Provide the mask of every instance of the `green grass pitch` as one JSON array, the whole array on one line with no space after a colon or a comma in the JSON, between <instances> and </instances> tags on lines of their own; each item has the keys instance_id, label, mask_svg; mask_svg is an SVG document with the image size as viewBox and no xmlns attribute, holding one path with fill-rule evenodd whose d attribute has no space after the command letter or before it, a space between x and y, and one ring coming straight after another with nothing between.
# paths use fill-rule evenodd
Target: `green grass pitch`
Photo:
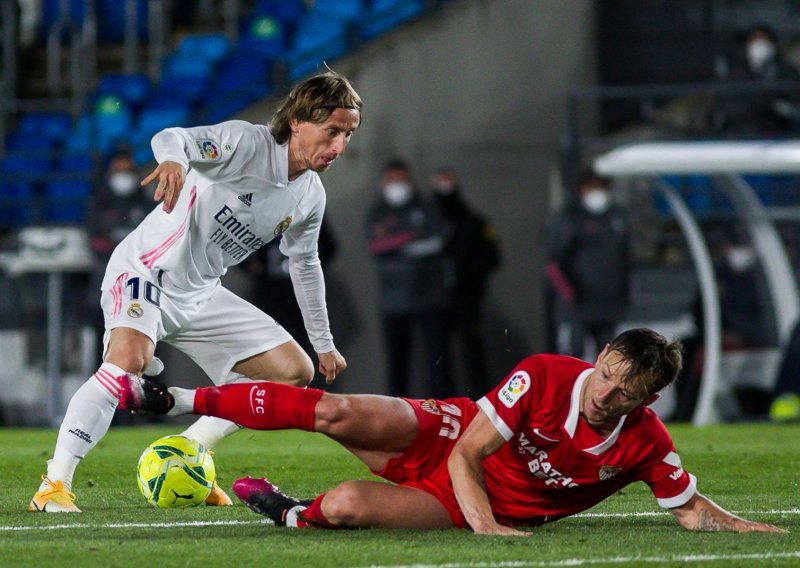
<instances>
[{"instance_id":1,"label":"green grass pitch","mask_svg":"<svg viewBox=\"0 0 800 568\"><path fill-rule=\"evenodd\" d=\"M635 484L585 514L538 528L527 538L480 537L467 531L405 531L371 530L349 531L294 530L270 526L241 504L226 508L202 507L160 511L147 505L136 487L135 468L140 451L155 438L180 431L183 427L143 426L113 428L79 468L74 485L82 515L35 514L24 511L52 450L56 432L51 429L0 429L0 467L2 483L0 502L0 566L128 567L211 566L264 567L468 566L492 568L583 566L800 566L800 425L740 424L695 429L681 424L669 427L686 468L697 476L700 490L726 508L753 519L774 523L789 530L790 534L744 534L696 533L682 530L669 514L660 509L644 484ZM266 475L289 493L311 497L343 480L371 476L353 456L320 435L295 432L265 433L244 430L217 446L215 460L220 484L227 489L237 477Z\"/></svg>"}]
</instances>

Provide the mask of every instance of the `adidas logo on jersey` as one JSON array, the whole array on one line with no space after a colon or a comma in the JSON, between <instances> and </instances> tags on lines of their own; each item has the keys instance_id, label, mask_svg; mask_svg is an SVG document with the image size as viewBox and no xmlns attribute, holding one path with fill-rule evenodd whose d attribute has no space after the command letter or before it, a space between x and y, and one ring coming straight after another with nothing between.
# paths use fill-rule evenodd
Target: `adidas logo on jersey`
<instances>
[{"instance_id":1,"label":"adidas logo on jersey","mask_svg":"<svg viewBox=\"0 0 800 568\"><path fill-rule=\"evenodd\" d=\"M239 195L238 198L239 200L249 207L252 205L252 199L253 195L254 194L250 193L249 194Z\"/></svg>"}]
</instances>

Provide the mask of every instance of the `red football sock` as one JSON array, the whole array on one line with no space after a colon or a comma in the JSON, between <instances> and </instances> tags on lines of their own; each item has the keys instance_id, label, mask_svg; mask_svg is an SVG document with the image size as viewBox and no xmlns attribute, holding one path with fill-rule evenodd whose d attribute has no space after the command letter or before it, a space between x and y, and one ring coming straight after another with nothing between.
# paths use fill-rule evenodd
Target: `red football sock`
<instances>
[{"instance_id":1,"label":"red football sock","mask_svg":"<svg viewBox=\"0 0 800 568\"><path fill-rule=\"evenodd\" d=\"M321 504L325 494L325 492L316 498L306 509L301 511L297 517L297 527L338 528L326 519L321 509Z\"/></svg>"},{"instance_id":2,"label":"red football sock","mask_svg":"<svg viewBox=\"0 0 800 568\"><path fill-rule=\"evenodd\" d=\"M263 430L297 429L314 432L315 408L324 391L317 389L307 389L271 382L251 382L196 389L193 413L227 419L250 429Z\"/></svg>"}]
</instances>

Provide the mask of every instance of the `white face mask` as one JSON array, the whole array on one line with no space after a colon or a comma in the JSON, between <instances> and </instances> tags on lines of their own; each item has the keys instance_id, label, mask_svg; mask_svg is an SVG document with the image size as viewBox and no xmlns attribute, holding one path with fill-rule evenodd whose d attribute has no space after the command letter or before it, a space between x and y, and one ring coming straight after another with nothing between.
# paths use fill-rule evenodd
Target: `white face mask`
<instances>
[{"instance_id":1,"label":"white face mask","mask_svg":"<svg viewBox=\"0 0 800 568\"><path fill-rule=\"evenodd\" d=\"M395 181L386 184L383 189L383 195L388 204L394 207L401 207L407 204L411 199L413 191L411 184L407 183L407 182Z\"/></svg>"},{"instance_id":2,"label":"white face mask","mask_svg":"<svg viewBox=\"0 0 800 568\"><path fill-rule=\"evenodd\" d=\"M603 189L595 188L596 189L591 189L584 193L581 199L581 202L584 208L591 213L598 215L604 213L609 209L611 202L609 192Z\"/></svg>"},{"instance_id":3,"label":"white face mask","mask_svg":"<svg viewBox=\"0 0 800 568\"><path fill-rule=\"evenodd\" d=\"M728 250L726 257L729 265L732 270L737 273L741 273L750 269L755 265L756 259L755 251L751 247L745 246L740 246L738 247L734 247Z\"/></svg>"},{"instance_id":4,"label":"white face mask","mask_svg":"<svg viewBox=\"0 0 800 568\"><path fill-rule=\"evenodd\" d=\"M133 172L120 172L110 175L108 182L110 188L114 194L120 197L126 197L131 195L138 189L138 178Z\"/></svg>"},{"instance_id":5,"label":"white face mask","mask_svg":"<svg viewBox=\"0 0 800 568\"><path fill-rule=\"evenodd\" d=\"M756 39L747 46L747 57L750 67L754 70L758 71L775 56L775 46L769 41L765 39Z\"/></svg>"}]
</instances>

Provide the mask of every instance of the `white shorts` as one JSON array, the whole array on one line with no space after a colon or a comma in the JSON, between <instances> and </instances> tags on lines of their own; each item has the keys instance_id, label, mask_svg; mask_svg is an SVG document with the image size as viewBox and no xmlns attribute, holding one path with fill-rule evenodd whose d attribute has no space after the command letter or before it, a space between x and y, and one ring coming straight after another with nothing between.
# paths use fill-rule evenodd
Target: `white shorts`
<instances>
[{"instance_id":1,"label":"white shorts","mask_svg":"<svg viewBox=\"0 0 800 568\"><path fill-rule=\"evenodd\" d=\"M242 377L230 371L237 362L267 351L292 340L292 336L270 316L220 285L208 299L193 303L180 303L180 295L158 286L148 273L138 273L130 269L120 273L112 280L113 285L102 290L101 301L105 322L104 350L108 343L110 331L115 328L124 327L134 329L148 336L153 342L164 341L185 353L206 372L213 383L222 385Z\"/></svg>"}]
</instances>

